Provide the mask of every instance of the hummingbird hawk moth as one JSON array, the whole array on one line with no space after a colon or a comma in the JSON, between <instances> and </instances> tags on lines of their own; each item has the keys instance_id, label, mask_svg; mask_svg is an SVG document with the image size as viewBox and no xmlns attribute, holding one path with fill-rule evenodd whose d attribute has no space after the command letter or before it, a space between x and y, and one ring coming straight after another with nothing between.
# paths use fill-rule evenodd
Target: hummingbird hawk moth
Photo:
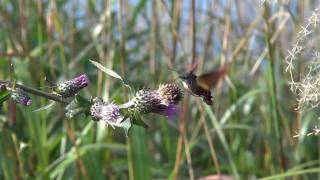
<instances>
[{"instance_id":1,"label":"hummingbird hawk moth","mask_svg":"<svg viewBox=\"0 0 320 180\"><path fill-rule=\"evenodd\" d=\"M213 104L212 98L213 98L211 94L210 89L216 86L220 79L225 75L227 70L225 66L218 69L214 70L211 72L200 75L199 76L195 75L195 71L198 65L194 65L194 66L188 73L178 77L182 80L182 81L184 88L188 91L193 95L197 97L202 97L205 103L209 105Z\"/></svg>"}]
</instances>

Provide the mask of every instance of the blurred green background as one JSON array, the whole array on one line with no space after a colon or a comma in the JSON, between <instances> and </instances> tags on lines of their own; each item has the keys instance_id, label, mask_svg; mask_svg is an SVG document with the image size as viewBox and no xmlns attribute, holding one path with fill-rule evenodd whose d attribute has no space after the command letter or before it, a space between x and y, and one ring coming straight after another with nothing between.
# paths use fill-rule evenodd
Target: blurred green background
<instances>
[{"instance_id":1,"label":"blurred green background","mask_svg":"<svg viewBox=\"0 0 320 180\"><path fill-rule=\"evenodd\" d=\"M134 125L126 138L123 130L99 125L83 115L73 119L64 118L64 105L56 104L51 108L37 112L33 111L50 103L48 100L31 95L33 102L32 107L24 107L7 100L0 111L0 179L193 179L220 174L227 175L236 179L252 179L261 178L280 179L286 177L290 179L316 179L320 177L319 136L301 136L294 138L295 134L309 132L319 124L318 116L320 112L317 107L303 112L295 111L297 104L296 97L289 89L289 74L284 71L286 64L285 60L297 34L320 2L299 0L283 1L233 0L153 0L68 0L0 0L0 80L15 80L19 83L46 91L48 84L44 81L45 77L55 82L71 78L84 72L89 76L91 84L80 93L86 97L101 96L106 100L121 104L131 98L133 94L118 80L106 75L93 66L88 60L94 60L119 73L132 87L135 91L144 87L157 88L160 83L175 81L179 73L184 73L188 64L199 61L198 73L207 72L226 63L229 69L227 80L220 83L214 91L214 106L207 106L200 99L186 95L181 105L180 116L172 120L153 114L141 116L149 126L148 130ZM294 74L297 81L307 69L307 61L310 55L301 55ZM307 40L304 45L306 49L317 49L318 43L309 45ZM316 27L315 32L310 38L319 39Z\"/></svg>"}]
</instances>

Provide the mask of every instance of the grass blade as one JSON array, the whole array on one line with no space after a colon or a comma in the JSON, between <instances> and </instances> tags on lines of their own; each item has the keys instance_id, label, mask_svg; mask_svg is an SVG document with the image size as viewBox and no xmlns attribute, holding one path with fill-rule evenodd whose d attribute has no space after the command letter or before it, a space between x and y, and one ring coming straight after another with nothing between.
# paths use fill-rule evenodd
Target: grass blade
<instances>
[{"instance_id":1,"label":"grass blade","mask_svg":"<svg viewBox=\"0 0 320 180\"><path fill-rule=\"evenodd\" d=\"M219 138L227 155L227 158L231 166L232 171L236 179L239 179L240 177L235 163L232 157L229 146L224 135L220 124L217 120L214 114L210 108L210 106L205 106L205 109L209 116L212 122L212 123L216 130Z\"/></svg>"},{"instance_id":2,"label":"grass blade","mask_svg":"<svg viewBox=\"0 0 320 180\"><path fill-rule=\"evenodd\" d=\"M317 168L313 168L297 171L288 171L288 172L275 175L262 178L258 179L261 180L268 180L281 179L283 178L296 176L305 174L318 173L320 172L320 168L318 166Z\"/></svg>"},{"instance_id":3,"label":"grass blade","mask_svg":"<svg viewBox=\"0 0 320 180\"><path fill-rule=\"evenodd\" d=\"M240 106L245 100L251 97L253 97L258 94L263 92L267 92L266 91L262 89L258 89L258 90L249 91L249 92L245 94L241 97L233 104L232 104L224 114L221 119L220 123L221 125L226 124L226 123L231 116L234 111L235 113L236 108Z\"/></svg>"},{"instance_id":4,"label":"grass blade","mask_svg":"<svg viewBox=\"0 0 320 180\"><path fill-rule=\"evenodd\" d=\"M148 160L149 158L149 154L147 149L148 145L147 144L147 138L146 130L143 128L136 126L130 131L130 135L128 139L128 151L129 159L128 157L130 179L144 180L145 179L151 179L150 176L149 164Z\"/></svg>"}]
</instances>

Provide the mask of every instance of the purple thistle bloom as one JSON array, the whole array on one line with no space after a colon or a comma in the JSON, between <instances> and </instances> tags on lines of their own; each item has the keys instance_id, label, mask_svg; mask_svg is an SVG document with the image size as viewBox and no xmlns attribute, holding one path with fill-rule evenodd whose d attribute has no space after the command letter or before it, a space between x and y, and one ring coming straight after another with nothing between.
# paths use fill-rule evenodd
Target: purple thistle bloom
<instances>
[{"instance_id":1,"label":"purple thistle bloom","mask_svg":"<svg viewBox=\"0 0 320 180\"><path fill-rule=\"evenodd\" d=\"M162 110L159 114L160 114L167 117L167 118L172 119L177 116L180 110L179 106L173 104L169 104L171 105L166 106L166 108Z\"/></svg>"},{"instance_id":2,"label":"purple thistle bloom","mask_svg":"<svg viewBox=\"0 0 320 180\"><path fill-rule=\"evenodd\" d=\"M88 77L84 74L82 74L77 77L73 79L59 83L57 86L56 90L58 94L65 98L74 96L75 95L83 88L87 86L89 83Z\"/></svg>"},{"instance_id":3,"label":"purple thistle bloom","mask_svg":"<svg viewBox=\"0 0 320 180\"><path fill-rule=\"evenodd\" d=\"M30 106L32 104L32 100L31 99L22 89L18 88L12 92L11 95L11 99L15 102L21 104L25 106Z\"/></svg>"},{"instance_id":4,"label":"purple thistle bloom","mask_svg":"<svg viewBox=\"0 0 320 180\"><path fill-rule=\"evenodd\" d=\"M84 74L82 74L72 80L74 84L74 86L79 88L83 88L87 86L89 82L88 77Z\"/></svg>"},{"instance_id":5,"label":"purple thistle bloom","mask_svg":"<svg viewBox=\"0 0 320 180\"><path fill-rule=\"evenodd\" d=\"M108 125L111 125L112 127L117 126L119 126L122 121L124 117L120 114L120 110L118 106L116 104L112 103L107 103L99 99L99 100L94 103L91 107L90 109L90 113L94 121L101 121Z\"/></svg>"},{"instance_id":6,"label":"purple thistle bloom","mask_svg":"<svg viewBox=\"0 0 320 180\"><path fill-rule=\"evenodd\" d=\"M165 85L161 85L158 90L154 90L144 89L137 92L135 97L133 98L134 108L136 111L147 114L148 113L154 113L159 114L165 116L169 118L173 118L179 111L179 109L177 105L180 100L181 100L182 96L182 94L180 90L177 85L173 84L167 84Z\"/></svg>"}]
</instances>

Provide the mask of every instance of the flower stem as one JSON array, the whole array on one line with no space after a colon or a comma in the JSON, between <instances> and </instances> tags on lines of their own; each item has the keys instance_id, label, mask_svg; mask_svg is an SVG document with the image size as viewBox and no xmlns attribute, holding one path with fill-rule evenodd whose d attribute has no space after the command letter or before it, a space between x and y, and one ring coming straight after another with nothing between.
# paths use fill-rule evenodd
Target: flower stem
<instances>
[{"instance_id":1,"label":"flower stem","mask_svg":"<svg viewBox=\"0 0 320 180\"><path fill-rule=\"evenodd\" d=\"M37 89L32 88L24 85L19 84L15 84L15 86L23 90L28 93L48 99L64 104L68 104L70 102L65 99L59 96L49 93L41 91ZM12 85L13 83L9 81L0 80L0 84L5 84Z\"/></svg>"}]
</instances>

